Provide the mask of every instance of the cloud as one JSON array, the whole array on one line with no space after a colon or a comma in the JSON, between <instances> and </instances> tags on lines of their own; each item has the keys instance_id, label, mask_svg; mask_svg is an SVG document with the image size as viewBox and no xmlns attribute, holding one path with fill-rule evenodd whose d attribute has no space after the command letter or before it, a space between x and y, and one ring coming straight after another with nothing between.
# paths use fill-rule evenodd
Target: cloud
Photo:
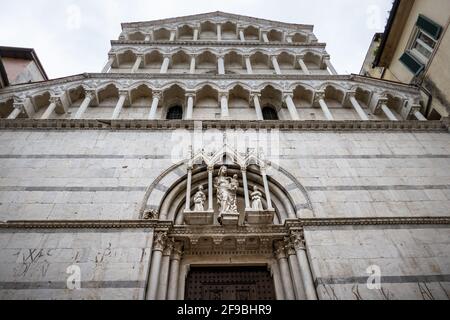
<instances>
[{"instance_id":1,"label":"cloud","mask_svg":"<svg viewBox=\"0 0 450 320\"><path fill-rule=\"evenodd\" d=\"M311 24L315 24L315 32L320 42L327 42L327 49L336 68L341 73L358 73L374 33L382 31L392 4L392 0L279 0L270 2L259 0L229 0L220 2L208 0L166 0L162 1L136 0L121 1L117 0L62 0L58 1L48 0L32 1L24 0L6 1L0 13L0 20L6 28L0 28L1 45L31 47L35 48L50 77L59 77L86 72L98 72L106 61L111 39L117 39L120 32L120 23L124 22L152 20L220 10L233 13L286 22Z\"/></svg>"}]
</instances>

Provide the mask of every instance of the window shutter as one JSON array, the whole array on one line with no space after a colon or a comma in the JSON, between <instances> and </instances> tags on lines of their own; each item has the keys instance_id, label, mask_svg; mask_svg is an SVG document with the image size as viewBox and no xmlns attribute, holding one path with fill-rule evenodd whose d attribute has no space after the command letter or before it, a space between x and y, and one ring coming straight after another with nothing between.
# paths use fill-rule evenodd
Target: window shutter
<instances>
[{"instance_id":1,"label":"window shutter","mask_svg":"<svg viewBox=\"0 0 450 320\"><path fill-rule=\"evenodd\" d=\"M416 26L425 32L436 40L438 40L440 36L442 31L442 27L423 15L419 15L419 17L417 21Z\"/></svg>"},{"instance_id":2,"label":"window shutter","mask_svg":"<svg viewBox=\"0 0 450 320\"><path fill-rule=\"evenodd\" d=\"M400 57L400 61L416 76L424 69L424 65L417 60L410 52L406 52Z\"/></svg>"}]
</instances>

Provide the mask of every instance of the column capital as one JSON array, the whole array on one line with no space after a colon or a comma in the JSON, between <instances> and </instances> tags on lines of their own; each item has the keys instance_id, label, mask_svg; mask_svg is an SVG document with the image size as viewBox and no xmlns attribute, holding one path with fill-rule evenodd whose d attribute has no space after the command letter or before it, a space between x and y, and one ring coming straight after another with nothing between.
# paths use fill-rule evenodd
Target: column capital
<instances>
[{"instance_id":1,"label":"column capital","mask_svg":"<svg viewBox=\"0 0 450 320\"><path fill-rule=\"evenodd\" d=\"M155 98L159 98L157 99L161 100L163 96L163 92L161 91L153 91L152 93L152 97Z\"/></svg>"},{"instance_id":2,"label":"column capital","mask_svg":"<svg viewBox=\"0 0 450 320\"><path fill-rule=\"evenodd\" d=\"M253 91L251 92L250 93L250 98L253 99L256 97L259 98L261 98L261 92L259 91Z\"/></svg>"},{"instance_id":3,"label":"column capital","mask_svg":"<svg viewBox=\"0 0 450 320\"><path fill-rule=\"evenodd\" d=\"M196 92L194 91L186 91L185 94L186 98L190 98L191 97L195 99L196 97Z\"/></svg>"},{"instance_id":4,"label":"column capital","mask_svg":"<svg viewBox=\"0 0 450 320\"><path fill-rule=\"evenodd\" d=\"M153 250L156 251L160 251L162 252L165 248L167 240L167 233L165 232L157 232L156 234L155 232L154 239Z\"/></svg>"},{"instance_id":5,"label":"column capital","mask_svg":"<svg viewBox=\"0 0 450 320\"><path fill-rule=\"evenodd\" d=\"M51 96L49 100L50 103L54 103L56 106L60 106L62 105L62 101L60 96Z\"/></svg>"},{"instance_id":6,"label":"column capital","mask_svg":"<svg viewBox=\"0 0 450 320\"><path fill-rule=\"evenodd\" d=\"M316 91L314 97L314 103L318 103L320 99L325 99L325 91Z\"/></svg>"},{"instance_id":7,"label":"column capital","mask_svg":"<svg viewBox=\"0 0 450 320\"><path fill-rule=\"evenodd\" d=\"M169 53L165 53L162 55L164 59L168 58L169 60L172 56L173 55Z\"/></svg>"},{"instance_id":8,"label":"column capital","mask_svg":"<svg viewBox=\"0 0 450 320\"><path fill-rule=\"evenodd\" d=\"M306 246L304 236L304 231L302 230L295 230L291 232L291 236L290 237L292 242L295 249L296 250L306 250Z\"/></svg>"},{"instance_id":9,"label":"column capital","mask_svg":"<svg viewBox=\"0 0 450 320\"><path fill-rule=\"evenodd\" d=\"M285 100L289 98L293 99L294 95L294 94L295 93L291 92L287 91L289 92L284 92L282 93L283 101L287 101Z\"/></svg>"},{"instance_id":10,"label":"column capital","mask_svg":"<svg viewBox=\"0 0 450 320\"><path fill-rule=\"evenodd\" d=\"M285 243L285 249L288 256L295 255L296 255L296 252L294 243L290 237L285 237L284 241Z\"/></svg>"},{"instance_id":11,"label":"column capital","mask_svg":"<svg viewBox=\"0 0 450 320\"><path fill-rule=\"evenodd\" d=\"M242 173L246 173L247 171L247 166L246 165L242 165L241 167L241 171Z\"/></svg>"},{"instance_id":12,"label":"column capital","mask_svg":"<svg viewBox=\"0 0 450 320\"><path fill-rule=\"evenodd\" d=\"M213 172L214 170L214 165L208 165L207 168L208 172Z\"/></svg>"},{"instance_id":13,"label":"column capital","mask_svg":"<svg viewBox=\"0 0 450 320\"><path fill-rule=\"evenodd\" d=\"M96 90L94 89L85 89L85 97L91 99L91 100L96 98Z\"/></svg>"},{"instance_id":14,"label":"column capital","mask_svg":"<svg viewBox=\"0 0 450 320\"><path fill-rule=\"evenodd\" d=\"M174 246L174 240L171 238L167 240L165 247L163 251L163 256L171 256Z\"/></svg>"},{"instance_id":15,"label":"column capital","mask_svg":"<svg viewBox=\"0 0 450 320\"><path fill-rule=\"evenodd\" d=\"M222 91L220 92L219 93L219 97L221 100L224 96L227 100L229 97L229 92L227 91Z\"/></svg>"},{"instance_id":16,"label":"column capital","mask_svg":"<svg viewBox=\"0 0 450 320\"><path fill-rule=\"evenodd\" d=\"M388 97L384 95L378 97L377 103L375 107L375 112L373 113L375 113L380 109L383 104L386 104L387 106L388 101Z\"/></svg>"},{"instance_id":17,"label":"column capital","mask_svg":"<svg viewBox=\"0 0 450 320\"><path fill-rule=\"evenodd\" d=\"M279 241L275 241L274 246L274 253L277 260L279 260L287 257L286 254L285 250L284 241L282 240L277 240Z\"/></svg>"},{"instance_id":18,"label":"column capital","mask_svg":"<svg viewBox=\"0 0 450 320\"><path fill-rule=\"evenodd\" d=\"M121 96L125 96L127 99L129 92L129 91L124 89L120 89L122 90L119 90L119 97Z\"/></svg>"},{"instance_id":19,"label":"column capital","mask_svg":"<svg viewBox=\"0 0 450 320\"><path fill-rule=\"evenodd\" d=\"M296 56L296 59L299 59L304 60L305 56L304 52L303 54L300 54Z\"/></svg>"},{"instance_id":20,"label":"column capital","mask_svg":"<svg viewBox=\"0 0 450 320\"><path fill-rule=\"evenodd\" d=\"M173 246L172 255L171 259L174 260L181 260L181 258L183 254L183 243L179 241L175 241Z\"/></svg>"}]
</instances>

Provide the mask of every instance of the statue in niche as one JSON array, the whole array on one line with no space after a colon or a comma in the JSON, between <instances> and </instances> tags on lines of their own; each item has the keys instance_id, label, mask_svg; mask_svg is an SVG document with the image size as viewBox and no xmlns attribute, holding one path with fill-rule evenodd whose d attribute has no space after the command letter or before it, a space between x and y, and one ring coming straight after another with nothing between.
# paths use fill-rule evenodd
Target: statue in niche
<instances>
[{"instance_id":1,"label":"statue in niche","mask_svg":"<svg viewBox=\"0 0 450 320\"><path fill-rule=\"evenodd\" d=\"M219 171L218 176L215 180L215 186L217 190L217 201L219 208L219 222L223 214L238 214L237 209L237 203L236 194L239 186L238 177L236 174L233 178L227 177L227 166L222 166Z\"/></svg>"},{"instance_id":2,"label":"statue in niche","mask_svg":"<svg viewBox=\"0 0 450 320\"><path fill-rule=\"evenodd\" d=\"M254 190L251 194L252 206L252 210L259 211L263 211L262 196L262 194L257 186L254 186Z\"/></svg>"},{"instance_id":3,"label":"statue in niche","mask_svg":"<svg viewBox=\"0 0 450 320\"><path fill-rule=\"evenodd\" d=\"M206 200L206 196L203 191L204 190L203 186L199 186L198 191L194 196L194 211L197 212L202 212L205 210L204 207Z\"/></svg>"}]
</instances>

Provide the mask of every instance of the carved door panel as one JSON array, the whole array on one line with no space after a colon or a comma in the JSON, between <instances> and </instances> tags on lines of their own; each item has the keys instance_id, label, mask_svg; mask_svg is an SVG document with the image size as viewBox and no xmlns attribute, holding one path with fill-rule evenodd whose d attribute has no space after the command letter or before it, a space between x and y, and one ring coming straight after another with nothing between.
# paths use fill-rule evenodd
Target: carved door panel
<instances>
[{"instance_id":1,"label":"carved door panel","mask_svg":"<svg viewBox=\"0 0 450 320\"><path fill-rule=\"evenodd\" d=\"M230 267L228 268L192 268L188 276L186 283L186 300L236 300L240 301L251 300L275 300L274 284L269 272L266 268L254 267Z\"/></svg>"}]
</instances>

